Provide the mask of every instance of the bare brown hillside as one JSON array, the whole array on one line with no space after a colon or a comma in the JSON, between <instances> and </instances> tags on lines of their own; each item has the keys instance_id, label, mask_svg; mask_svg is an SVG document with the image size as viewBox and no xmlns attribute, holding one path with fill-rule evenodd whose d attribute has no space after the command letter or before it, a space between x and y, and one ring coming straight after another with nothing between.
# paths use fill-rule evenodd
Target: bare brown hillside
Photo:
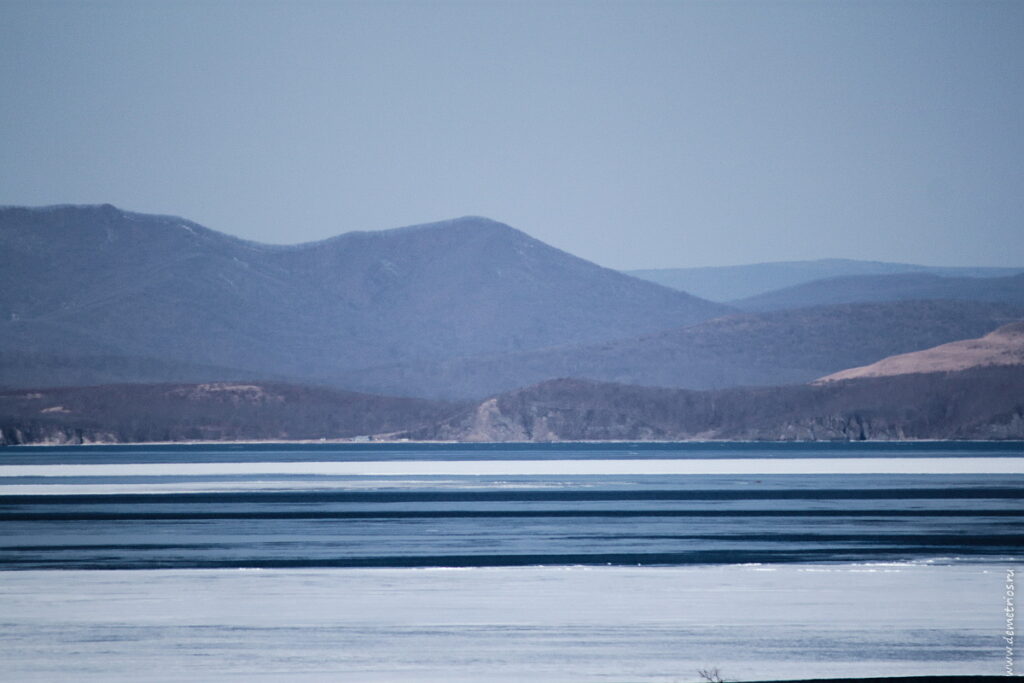
<instances>
[{"instance_id":1,"label":"bare brown hillside","mask_svg":"<svg viewBox=\"0 0 1024 683\"><path fill-rule=\"evenodd\" d=\"M841 371L821 378L815 383L823 383L844 380L922 373L951 372L986 366L1009 366L1024 365L1024 321L1003 326L980 338L953 342L920 351L892 356L868 365Z\"/></svg>"}]
</instances>

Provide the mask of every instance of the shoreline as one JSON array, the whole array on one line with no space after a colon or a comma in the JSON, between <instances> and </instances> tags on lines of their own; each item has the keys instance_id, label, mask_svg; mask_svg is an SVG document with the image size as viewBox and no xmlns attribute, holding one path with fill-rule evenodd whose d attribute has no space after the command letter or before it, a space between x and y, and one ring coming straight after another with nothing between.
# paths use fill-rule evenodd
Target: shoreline
<instances>
[{"instance_id":1,"label":"shoreline","mask_svg":"<svg viewBox=\"0 0 1024 683\"><path fill-rule=\"evenodd\" d=\"M101 447L121 446L130 447L169 446L233 446L264 445L349 445L369 446L380 445L412 445L493 446L497 445L518 446L599 445L663 445L682 444L689 445L712 444L760 444L776 446L797 445L856 445L861 444L884 445L913 444L1003 444L1024 446L1024 439L908 439L892 440L884 439L842 440L749 440L723 439L663 440L570 440L548 441L463 441L445 440L379 439L367 440L348 438L333 439L259 440L193 440L128 442L124 441L97 441L85 443L47 442L16 444L0 444L0 448Z\"/></svg>"},{"instance_id":2,"label":"shoreline","mask_svg":"<svg viewBox=\"0 0 1024 683\"><path fill-rule=\"evenodd\" d=\"M948 676L940 675L904 676L884 677L854 677L832 678L792 679L757 681L723 681L722 683L856 683L985 683L1021 677L1020 676L1007 674L997 675L952 675Z\"/></svg>"}]
</instances>

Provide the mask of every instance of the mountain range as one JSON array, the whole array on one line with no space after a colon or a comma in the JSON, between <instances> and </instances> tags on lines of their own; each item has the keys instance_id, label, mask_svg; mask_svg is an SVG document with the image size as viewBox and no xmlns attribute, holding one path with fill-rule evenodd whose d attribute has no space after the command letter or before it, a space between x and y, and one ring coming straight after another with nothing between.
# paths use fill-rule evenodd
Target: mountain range
<instances>
[{"instance_id":1,"label":"mountain range","mask_svg":"<svg viewBox=\"0 0 1024 683\"><path fill-rule=\"evenodd\" d=\"M378 232L352 232L325 241L289 246L258 244L219 233L181 218L133 213L106 206L0 207L0 246L7 257L0 271L0 387L0 443L30 441L349 438L363 436L473 440L700 438L1024 438L1020 425L1022 382L1019 321L1024 320L1024 274L978 271L859 274L815 279L724 305L598 266L550 247L509 226L485 218L469 217ZM858 261L812 262L807 271L822 274L822 264L849 269Z\"/></svg>"},{"instance_id":2,"label":"mountain range","mask_svg":"<svg viewBox=\"0 0 1024 683\"><path fill-rule=\"evenodd\" d=\"M329 383L346 371L396 362L426 362L468 355L504 353L568 344L591 343L698 322L732 312L730 308L606 269L548 246L506 225L474 217L378 232L353 232L320 242L284 247L245 242L178 218L137 214L106 205L0 209L0 247L6 255L0 279L0 384L51 385L66 383L59 369L72 367L79 381L104 380L113 375L129 382L195 378L205 370L205 379L282 378Z\"/></svg>"}]
</instances>

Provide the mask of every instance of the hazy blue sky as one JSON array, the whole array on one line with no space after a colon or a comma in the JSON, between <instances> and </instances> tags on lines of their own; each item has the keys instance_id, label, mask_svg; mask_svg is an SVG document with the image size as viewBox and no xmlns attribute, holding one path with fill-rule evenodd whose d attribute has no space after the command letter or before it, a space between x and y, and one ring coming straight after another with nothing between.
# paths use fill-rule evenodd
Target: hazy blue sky
<instances>
[{"instance_id":1,"label":"hazy blue sky","mask_svg":"<svg viewBox=\"0 0 1024 683\"><path fill-rule=\"evenodd\" d=\"M617 268L692 266L825 257L867 258L944 265L1023 265L1024 253L1024 2L169 2L0 2L0 204L111 203L130 210L181 215L218 230L256 240L285 243L318 239L355 229L382 229L474 213L499 219L574 254Z\"/></svg>"}]
</instances>

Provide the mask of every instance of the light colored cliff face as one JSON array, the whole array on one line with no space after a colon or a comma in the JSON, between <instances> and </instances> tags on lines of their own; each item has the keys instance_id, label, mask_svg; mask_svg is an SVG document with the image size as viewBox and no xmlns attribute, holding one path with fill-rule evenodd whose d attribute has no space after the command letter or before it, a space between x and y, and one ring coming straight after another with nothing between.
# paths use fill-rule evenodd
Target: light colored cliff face
<instances>
[{"instance_id":1,"label":"light colored cliff face","mask_svg":"<svg viewBox=\"0 0 1024 683\"><path fill-rule=\"evenodd\" d=\"M557 441L561 438L548 427L547 417L519 413L505 414L498 398L491 398L481 403L467 422L444 431L442 438L454 438L462 441L495 442Z\"/></svg>"},{"instance_id":2,"label":"light colored cliff face","mask_svg":"<svg viewBox=\"0 0 1024 683\"><path fill-rule=\"evenodd\" d=\"M503 414L496 398L492 398L485 401L478 406L464 433L459 436L460 440L481 442L492 441L524 441L528 440L526 432L521 425Z\"/></svg>"},{"instance_id":3,"label":"light colored cliff face","mask_svg":"<svg viewBox=\"0 0 1024 683\"><path fill-rule=\"evenodd\" d=\"M921 373L929 373L959 371L976 367L1024 365L1024 322L1017 322L1000 328L981 338L948 343L930 349L888 357L870 365L849 369L820 378L813 383L817 384L843 380Z\"/></svg>"}]
</instances>

